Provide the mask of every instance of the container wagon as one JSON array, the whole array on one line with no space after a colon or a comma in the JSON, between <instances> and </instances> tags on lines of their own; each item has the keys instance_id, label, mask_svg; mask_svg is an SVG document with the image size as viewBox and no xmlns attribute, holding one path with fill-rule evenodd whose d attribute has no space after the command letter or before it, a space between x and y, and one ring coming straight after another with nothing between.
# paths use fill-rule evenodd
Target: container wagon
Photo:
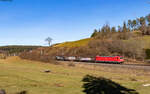
<instances>
[{"instance_id":1,"label":"container wagon","mask_svg":"<svg viewBox=\"0 0 150 94\"><path fill-rule=\"evenodd\" d=\"M68 61L75 61L76 59L76 57L65 57L65 59L63 60Z\"/></svg>"},{"instance_id":2,"label":"container wagon","mask_svg":"<svg viewBox=\"0 0 150 94\"><path fill-rule=\"evenodd\" d=\"M94 60L94 58L80 58L79 61L82 62L93 62Z\"/></svg>"}]
</instances>

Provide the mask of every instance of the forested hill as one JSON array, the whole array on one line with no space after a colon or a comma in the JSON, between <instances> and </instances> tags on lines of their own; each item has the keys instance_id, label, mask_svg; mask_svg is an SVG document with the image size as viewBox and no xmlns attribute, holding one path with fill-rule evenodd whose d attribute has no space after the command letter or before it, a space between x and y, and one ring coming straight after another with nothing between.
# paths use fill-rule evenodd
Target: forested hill
<instances>
[{"instance_id":1,"label":"forested hill","mask_svg":"<svg viewBox=\"0 0 150 94\"><path fill-rule=\"evenodd\" d=\"M39 48L40 47L42 46L25 46L19 45L15 46L17 45L13 45L11 46L0 46L0 52L2 53L6 53L10 54L15 53L20 53L21 52L28 51Z\"/></svg>"}]
</instances>

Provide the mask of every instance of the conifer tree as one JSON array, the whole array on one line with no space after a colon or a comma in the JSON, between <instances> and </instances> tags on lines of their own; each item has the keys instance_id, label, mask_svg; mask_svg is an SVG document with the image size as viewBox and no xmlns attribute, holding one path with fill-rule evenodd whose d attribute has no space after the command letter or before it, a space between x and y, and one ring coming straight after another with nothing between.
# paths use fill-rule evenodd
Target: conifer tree
<instances>
[{"instance_id":1,"label":"conifer tree","mask_svg":"<svg viewBox=\"0 0 150 94\"><path fill-rule=\"evenodd\" d=\"M111 30L112 33L115 33L116 32L116 28L114 27L112 27Z\"/></svg>"},{"instance_id":2,"label":"conifer tree","mask_svg":"<svg viewBox=\"0 0 150 94\"><path fill-rule=\"evenodd\" d=\"M144 36L145 33L146 35L146 30L147 32L146 27L146 21L144 17L141 17L138 19L140 24L140 28L139 28Z\"/></svg>"},{"instance_id":3,"label":"conifer tree","mask_svg":"<svg viewBox=\"0 0 150 94\"><path fill-rule=\"evenodd\" d=\"M97 36L98 32L96 28L91 36L92 37L93 37Z\"/></svg>"},{"instance_id":4,"label":"conifer tree","mask_svg":"<svg viewBox=\"0 0 150 94\"><path fill-rule=\"evenodd\" d=\"M127 28L126 22L124 22L123 25L123 31L124 33L128 31Z\"/></svg>"}]
</instances>

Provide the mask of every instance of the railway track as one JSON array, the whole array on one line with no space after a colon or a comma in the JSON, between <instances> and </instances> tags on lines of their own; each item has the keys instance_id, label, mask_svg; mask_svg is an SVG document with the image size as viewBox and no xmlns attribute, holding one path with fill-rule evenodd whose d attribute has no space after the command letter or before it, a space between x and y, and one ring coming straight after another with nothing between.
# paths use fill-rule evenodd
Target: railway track
<instances>
[{"instance_id":1,"label":"railway track","mask_svg":"<svg viewBox=\"0 0 150 94\"><path fill-rule=\"evenodd\" d=\"M110 67L122 68L133 69L137 69L146 71L150 71L150 65L142 64L113 64L101 63L97 63L83 62L73 62L76 64L80 64L93 65L99 66ZM68 62L69 63L68 61L64 61L64 62Z\"/></svg>"},{"instance_id":2,"label":"railway track","mask_svg":"<svg viewBox=\"0 0 150 94\"><path fill-rule=\"evenodd\" d=\"M91 63L89 64L101 66L111 67L122 68L133 69L137 69L146 71L150 71L150 65L134 64L110 64L96 63ZM88 64L87 62L86 64Z\"/></svg>"}]
</instances>

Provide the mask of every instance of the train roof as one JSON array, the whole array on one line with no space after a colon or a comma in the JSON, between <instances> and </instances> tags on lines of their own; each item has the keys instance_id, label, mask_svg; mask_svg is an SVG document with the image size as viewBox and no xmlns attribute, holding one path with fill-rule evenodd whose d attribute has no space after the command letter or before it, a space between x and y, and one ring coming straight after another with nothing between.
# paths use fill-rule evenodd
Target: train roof
<instances>
[{"instance_id":1,"label":"train roof","mask_svg":"<svg viewBox=\"0 0 150 94\"><path fill-rule=\"evenodd\" d=\"M124 57L122 56L96 56L99 57Z\"/></svg>"}]
</instances>

